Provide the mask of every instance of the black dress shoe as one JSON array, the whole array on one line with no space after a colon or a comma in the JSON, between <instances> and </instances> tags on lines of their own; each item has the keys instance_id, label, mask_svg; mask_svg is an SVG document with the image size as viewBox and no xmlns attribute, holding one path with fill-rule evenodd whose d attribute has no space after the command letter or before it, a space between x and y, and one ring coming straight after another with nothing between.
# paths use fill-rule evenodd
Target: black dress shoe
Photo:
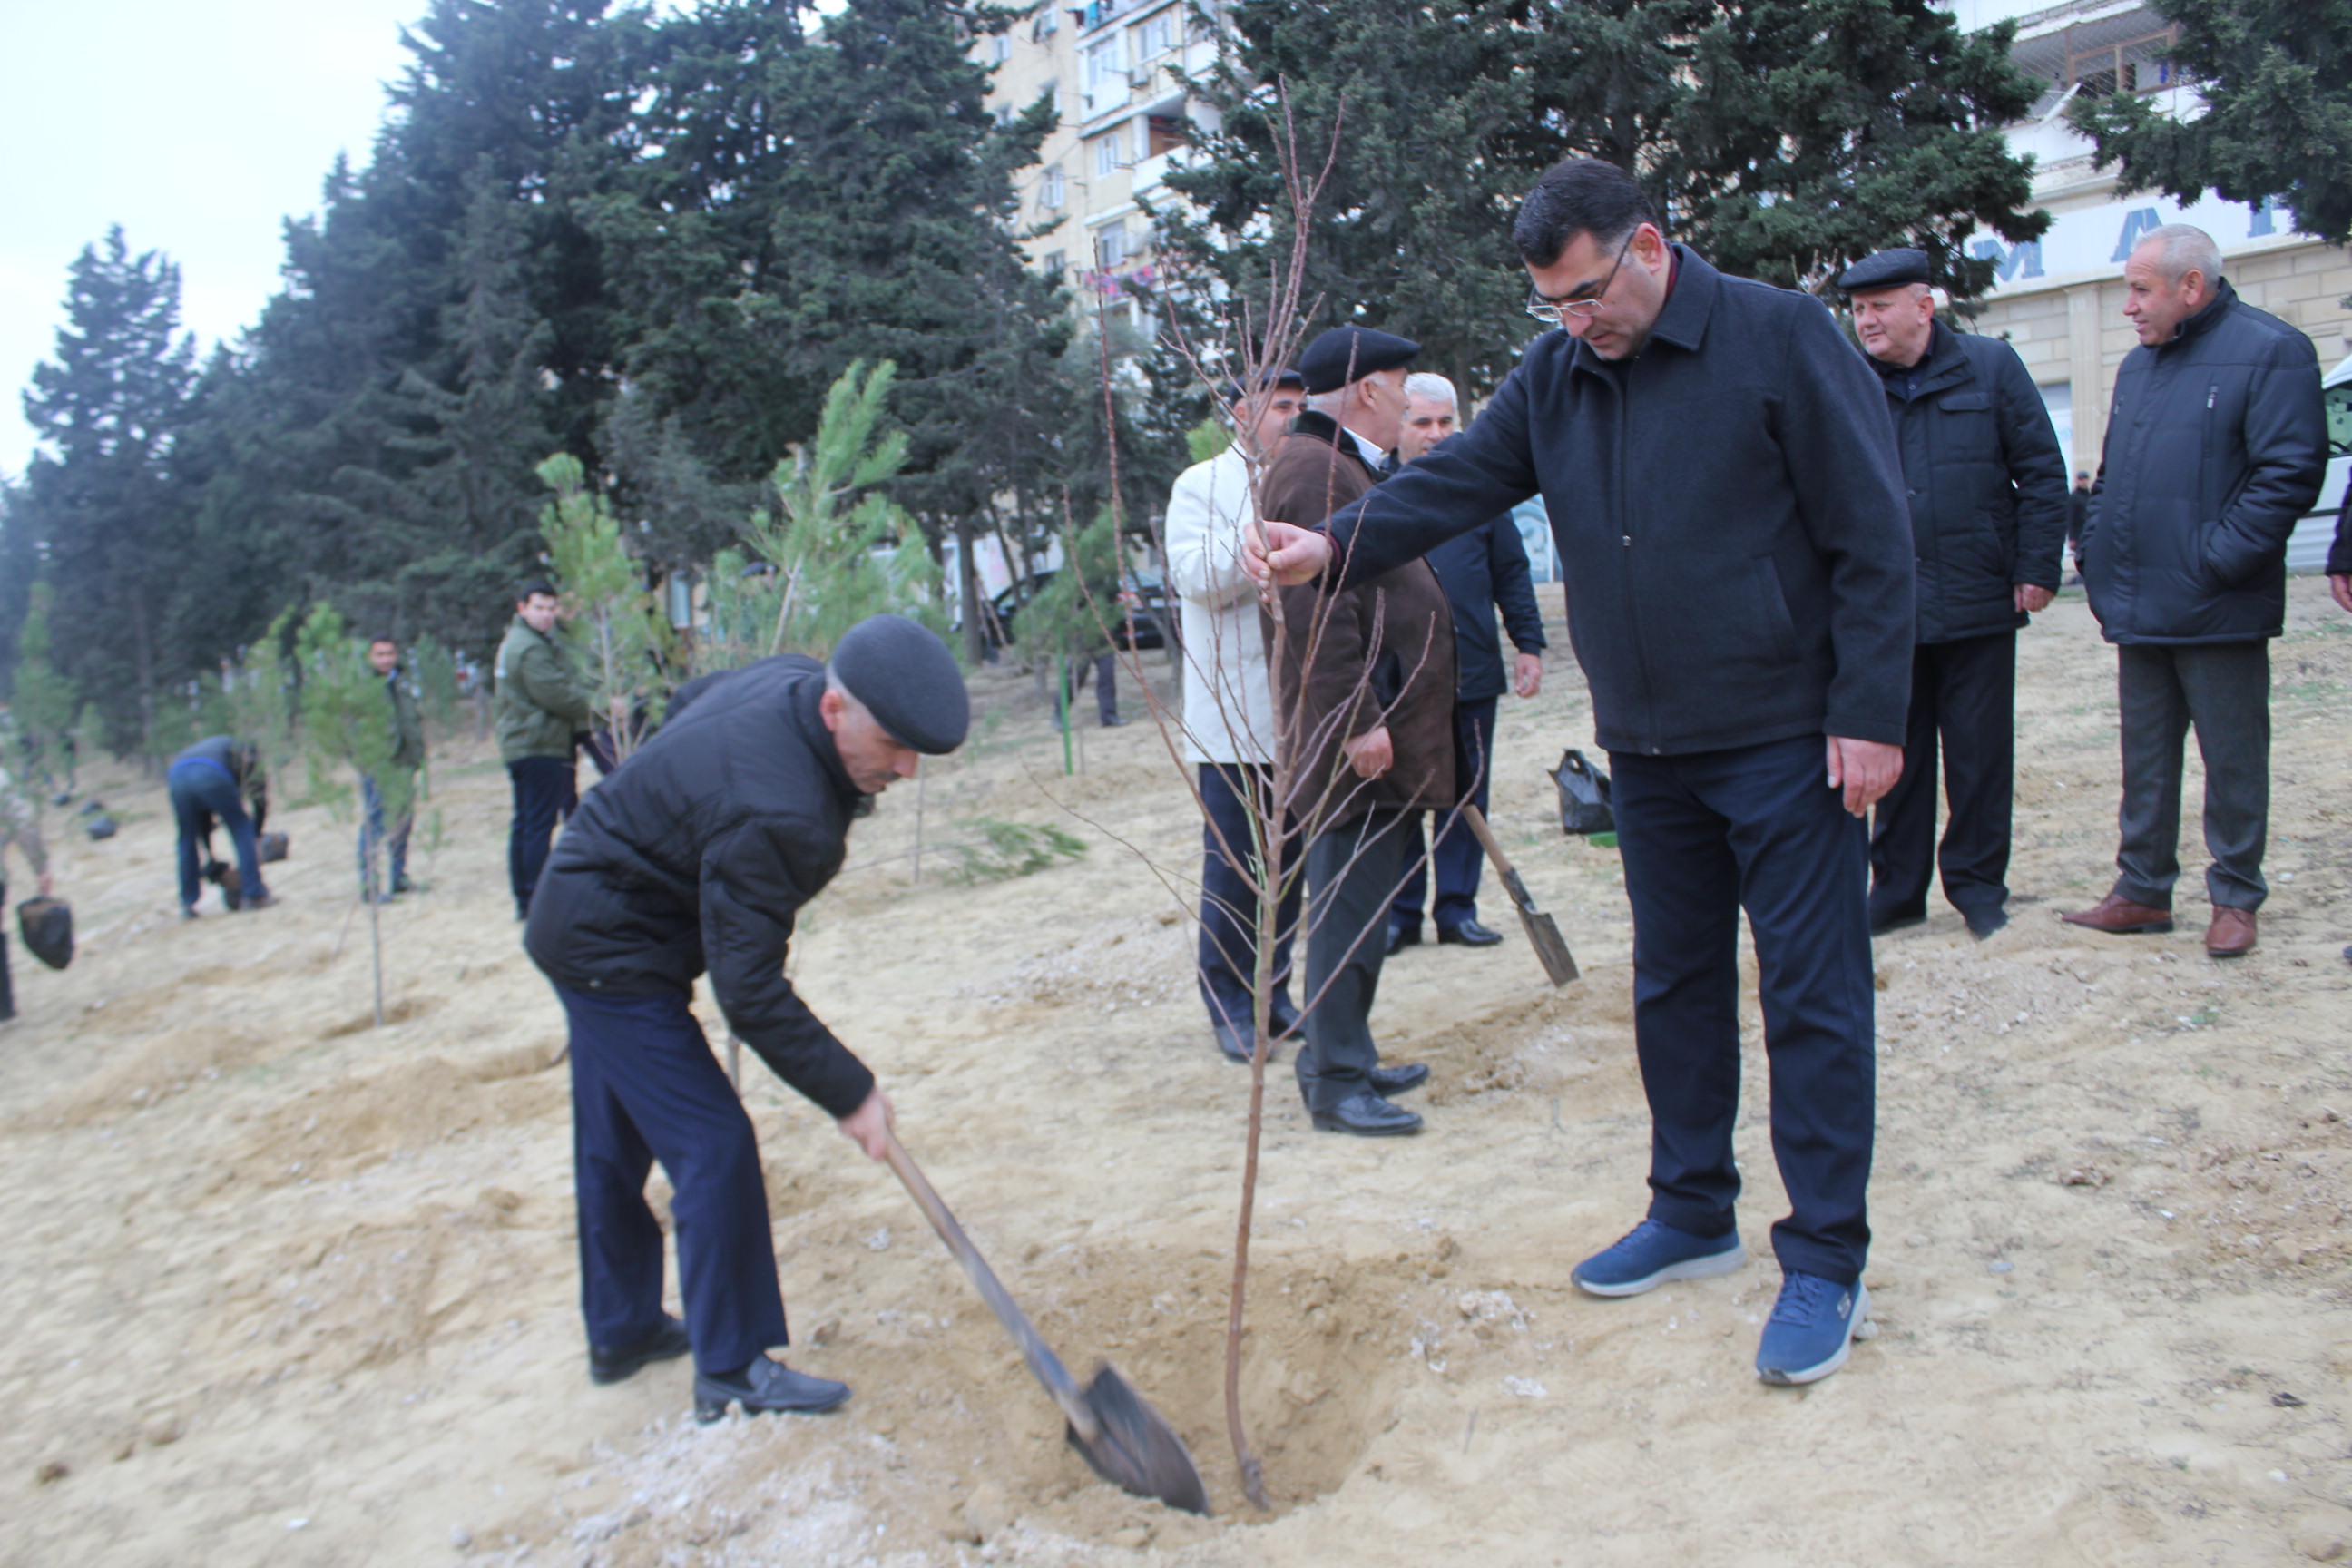
<instances>
[{"instance_id":1,"label":"black dress shoe","mask_svg":"<svg viewBox=\"0 0 2352 1568\"><path fill-rule=\"evenodd\" d=\"M1417 1132L1423 1125L1422 1116L1394 1106L1376 1093L1365 1092L1352 1096L1328 1110L1311 1111L1312 1124L1316 1129L1363 1136L1387 1136Z\"/></svg>"},{"instance_id":2,"label":"black dress shoe","mask_svg":"<svg viewBox=\"0 0 2352 1568\"><path fill-rule=\"evenodd\" d=\"M1997 909L1989 911L1974 912L1964 912L1966 926L1972 937L1980 942L1988 939L2005 928L2010 921L2004 911Z\"/></svg>"},{"instance_id":3,"label":"black dress shoe","mask_svg":"<svg viewBox=\"0 0 2352 1568\"><path fill-rule=\"evenodd\" d=\"M1389 925L1384 952L1385 955L1392 955L1403 947L1420 945L1423 939L1418 924L1409 927L1393 924Z\"/></svg>"},{"instance_id":4,"label":"black dress shoe","mask_svg":"<svg viewBox=\"0 0 2352 1568\"><path fill-rule=\"evenodd\" d=\"M678 1318L664 1314L659 1328L636 1342L618 1348L591 1346L589 1360L591 1381L601 1385L623 1381L651 1363L672 1359L687 1353L691 1348L687 1327Z\"/></svg>"},{"instance_id":5,"label":"black dress shoe","mask_svg":"<svg viewBox=\"0 0 2352 1568\"><path fill-rule=\"evenodd\" d=\"M777 1413L819 1414L836 1408L849 1397L850 1389L845 1384L800 1373L763 1354L735 1373L720 1375L698 1373L695 1383L695 1415L698 1421L707 1425L724 1417L731 1404L740 1404L747 1414Z\"/></svg>"},{"instance_id":6,"label":"black dress shoe","mask_svg":"<svg viewBox=\"0 0 2352 1568\"><path fill-rule=\"evenodd\" d=\"M1438 939L1441 943L1456 944L1477 948L1483 948L1499 944L1504 940L1500 934L1472 919L1467 919L1454 926L1438 928Z\"/></svg>"},{"instance_id":7,"label":"black dress shoe","mask_svg":"<svg viewBox=\"0 0 2352 1568\"><path fill-rule=\"evenodd\" d=\"M1285 1037L1304 1037L1303 1018L1298 1009L1286 997L1277 996L1271 1004L1269 1011L1269 1025L1277 1040Z\"/></svg>"},{"instance_id":8,"label":"black dress shoe","mask_svg":"<svg viewBox=\"0 0 2352 1568\"><path fill-rule=\"evenodd\" d=\"M1874 936L1885 934L1894 931L1924 924L1927 918L1924 910L1894 912L1873 910L1869 916L1868 932Z\"/></svg>"},{"instance_id":9,"label":"black dress shoe","mask_svg":"<svg viewBox=\"0 0 2352 1568\"><path fill-rule=\"evenodd\" d=\"M1417 1089L1426 1082L1431 1071L1425 1064L1414 1063L1390 1067L1375 1067L1367 1077L1375 1094L1384 1097L1393 1096Z\"/></svg>"},{"instance_id":10,"label":"black dress shoe","mask_svg":"<svg viewBox=\"0 0 2352 1568\"><path fill-rule=\"evenodd\" d=\"M1225 1058L1239 1065L1248 1065L1253 1058L1250 1030L1225 1023L1219 1022L1213 1025L1218 1048Z\"/></svg>"}]
</instances>

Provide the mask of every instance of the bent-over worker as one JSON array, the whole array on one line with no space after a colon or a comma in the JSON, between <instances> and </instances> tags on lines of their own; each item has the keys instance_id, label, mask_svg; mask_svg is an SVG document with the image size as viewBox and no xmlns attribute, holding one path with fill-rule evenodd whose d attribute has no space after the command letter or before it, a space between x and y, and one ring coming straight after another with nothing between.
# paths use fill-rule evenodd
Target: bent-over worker
<instances>
[{"instance_id":1,"label":"bent-over worker","mask_svg":"<svg viewBox=\"0 0 2352 1568\"><path fill-rule=\"evenodd\" d=\"M962 742L969 724L969 699L952 658L935 636L904 616L875 616L851 629L826 666L793 655L715 679L586 799L547 865L525 931L527 951L553 984L569 1020L580 1250L592 1379L605 1384L692 1350L697 1417L715 1421L735 1402L749 1411L828 1411L848 1397L845 1384L793 1372L764 1352L789 1343L754 1128L688 1007L694 979L706 971L729 1026L789 1085L817 1104L871 1157L883 1158L891 1110L870 1072L799 998L782 968L797 913L841 868L849 825L867 798ZM655 1160L672 1181L684 1322L662 1311L663 1239L642 1189Z\"/></svg>"},{"instance_id":2,"label":"bent-over worker","mask_svg":"<svg viewBox=\"0 0 2352 1568\"><path fill-rule=\"evenodd\" d=\"M209 859L210 836L215 822L227 830L233 846L238 884L233 893L224 885L224 899L230 910L258 910L276 901L262 881L257 840L267 819L267 770L254 742L213 735L179 752L167 771L167 788L178 831L179 892L184 919L195 919L205 861ZM250 801L249 816L243 802Z\"/></svg>"}]
</instances>

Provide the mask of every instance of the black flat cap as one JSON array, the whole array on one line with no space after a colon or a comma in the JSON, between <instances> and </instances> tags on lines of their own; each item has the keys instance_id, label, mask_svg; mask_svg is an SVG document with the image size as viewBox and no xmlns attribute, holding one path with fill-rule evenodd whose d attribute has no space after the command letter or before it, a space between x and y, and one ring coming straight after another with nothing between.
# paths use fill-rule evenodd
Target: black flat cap
<instances>
[{"instance_id":1,"label":"black flat cap","mask_svg":"<svg viewBox=\"0 0 2352 1568\"><path fill-rule=\"evenodd\" d=\"M1912 247L1898 247L1877 252L1847 269L1837 279L1837 287L1848 292L1891 288L1909 284L1928 284L1931 280L1929 258L1925 251Z\"/></svg>"},{"instance_id":2,"label":"black flat cap","mask_svg":"<svg viewBox=\"0 0 2352 1568\"><path fill-rule=\"evenodd\" d=\"M1311 395L1328 394L1376 372L1406 365L1418 354L1421 346L1412 341L1369 328L1332 328L1317 336L1297 358L1305 390Z\"/></svg>"},{"instance_id":3,"label":"black flat cap","mask_svg":"<svg viewBox=\"0 0 2352 1568\"><path fill-rule=\"evenodd\" d=\"M1256 390L1290 389L1304 389L1304 380L1297 370L1288 367L1268 367L1258 372L1254 381ZM1221 383L1218 390L1221 402L1228 405L1239 402L1247 395L1243 381L1238 377L1227 379Z\"/></svg>"},{"instance_id":4,"label":"black flat cap","mask_svg":"<svg viewBox=\"0 0 2352 1568\"><path fill-rule=\"evenodd\" d=\"M845 635L833 652L830 668L846 691L863 704L893 738L922 753L939 755L954 751L967 737L970 717L969 696L961 672L946 645L929 630L904 616L884 613L864 619Z\"/></svg>"}]
</instances>

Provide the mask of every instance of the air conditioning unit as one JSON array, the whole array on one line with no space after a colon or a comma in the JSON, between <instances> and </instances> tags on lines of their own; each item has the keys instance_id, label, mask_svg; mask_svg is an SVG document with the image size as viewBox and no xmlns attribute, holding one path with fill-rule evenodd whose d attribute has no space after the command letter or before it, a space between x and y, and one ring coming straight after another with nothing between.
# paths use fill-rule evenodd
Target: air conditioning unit
<instances>
[{"instance_id":1,"label":"air conditioning unit","mask_svg":"<svg viewBox=\"0 0 2352 1568\"><path fill-rule=\"evenodd\" d=\"M1149 90L1159 68L1151 64L1130 68L1126 75L1131 89L1138 91Z\"/></svg>"}]
</instances>

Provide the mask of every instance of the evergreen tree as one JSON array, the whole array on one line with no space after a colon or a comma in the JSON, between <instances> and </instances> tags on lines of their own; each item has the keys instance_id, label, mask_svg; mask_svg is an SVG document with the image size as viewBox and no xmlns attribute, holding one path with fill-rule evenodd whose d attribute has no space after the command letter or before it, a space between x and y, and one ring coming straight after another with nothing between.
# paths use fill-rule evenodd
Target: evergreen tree
<instances>
[{"instance_id":1,"label":"evergreen tree","mask_svg":"<svg viewBox=\"0 0 2352 1568\"><path fill-rule=\"evenodd\" d=\"M2352 241L2352 4L2340 0L2153 0L2154 10L2182 29L2170 57L2203 99L2203 113L2177 119L2134 92L2077 98L2066 110L2071 122L2096 143L2099 167L2119 163L2123 190L2159 189L2186 203L2200 199L2209 188L2229 200L2257 205L2275 198L2293 210L2295 227L2339 247Z\"/></svg>"},{"instance_id":2,"label":"evergreen tree","mask_svg":"<svg viewBox=\"0 0 2352 1568\"><path fill-rule=\"evenodd\" d=\"M580 461L567 454L556 454L541 464L538 475L557 498L545 508L540 525L554 581L570 605L565 634L578 646L596 694L595 707L601 716L617 704L624 714L650 711L664 689L669 631L604 498L587 489ZM616 724L614 744L624 760L638 743L638 723Z\"/></svg>"},{"instance_id":3,"label":"evergreen tree","mask_svg":"<svg viewBox=\"0 0 2352 1568\"><path fill-rule=\"evenodd\" d=\"M27 468L23 497L12 510L11 525L25 520L47 559L43 571L68 612L53 630L52 657L60 672L104 711L110 742L120 750L144 750L159 697L173 679L189 672L167 663L162 637L185 552L190 499L174 481L171 462L190 415L194 378L193 344L179 330L180 275L177 266L155 250L133 256L119 226L100 246L85 247L71 268L66 324L58 330L55 359L37 367L23 401L26 416L43 444Z\"/></svg>"}]
</instances>

